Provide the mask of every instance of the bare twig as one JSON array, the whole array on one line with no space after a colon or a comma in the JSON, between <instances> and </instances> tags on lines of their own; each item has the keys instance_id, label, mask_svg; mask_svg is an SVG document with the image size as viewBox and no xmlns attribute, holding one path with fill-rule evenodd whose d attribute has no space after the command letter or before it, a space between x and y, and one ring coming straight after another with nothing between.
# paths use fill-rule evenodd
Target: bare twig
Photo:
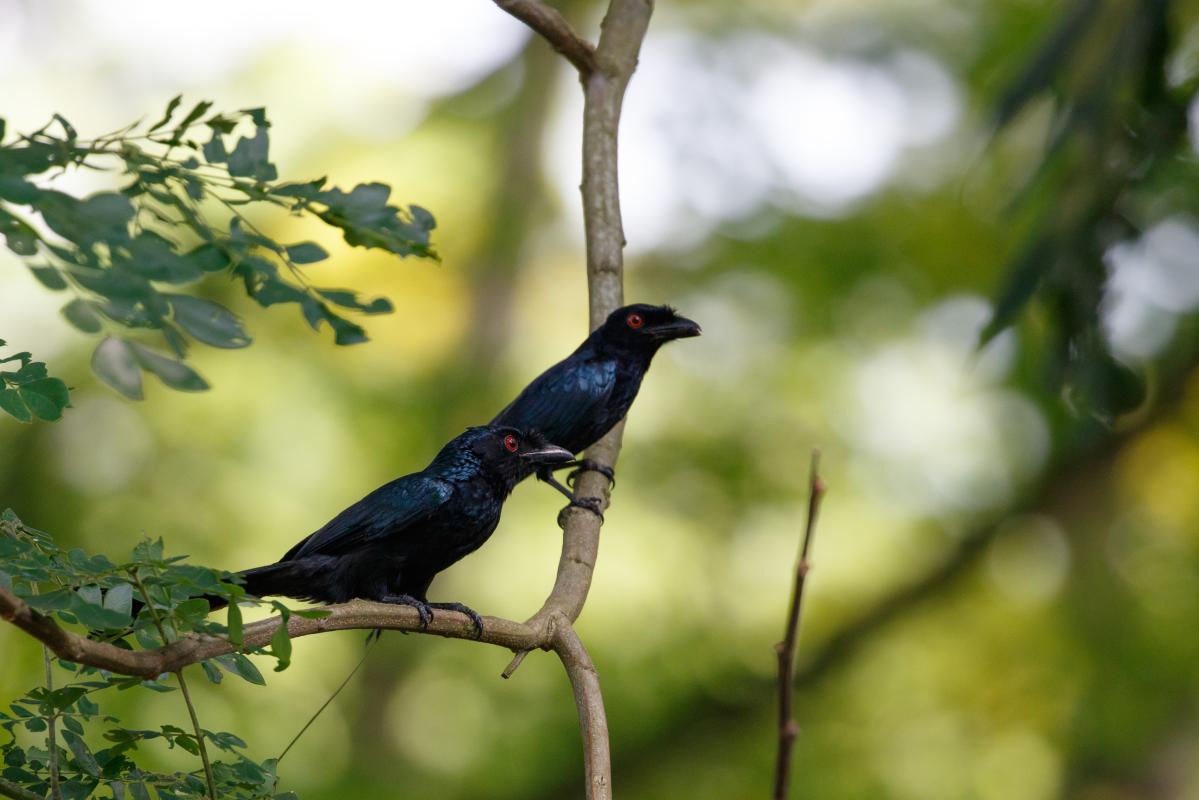
<instances>
[{"instance_id":1,"label":"bare twig","mask_svg":"<svg viewBox=\"0 0 1199 800\"><path fill-rule=\"evenodd\" d=\"M578 36L558 11L540 0L494 0L497 6L522 22L546 39L553 48L575 66L583 80L595 70L595 48L587 41Z\"/></svg>"},{"instance_id":2,"label":"bare twig","mask_svg":"<svg viewBox=\"0 0 1199 800\"><path fill-rule=\"evenodd\" d=\"M788 793L792 750L799 729L793 715L794 665L802 606L802 599L806 576L810 568L809 553L822 500L826 488L819 474L820 451L814 450L811 457L807 518L796 568L787 622L783 640L776 647L778 660L779 722L779 741L775 775L774 800L785 800Z\"/></svg>"},{"instance_id":3,"label":"bare twig","mask_svg":"<svg viewBox=\"0 0 1199 800\"><path fill-rule=\"evenodd\" d=\"M276 764L280 763L302 736L331 703L338 697L366 662L370 652L371 647L380 637L372 634L368 639L362 655L358 662L346 677L293 737L276 759Z\"/></svg>"}]
</instances>

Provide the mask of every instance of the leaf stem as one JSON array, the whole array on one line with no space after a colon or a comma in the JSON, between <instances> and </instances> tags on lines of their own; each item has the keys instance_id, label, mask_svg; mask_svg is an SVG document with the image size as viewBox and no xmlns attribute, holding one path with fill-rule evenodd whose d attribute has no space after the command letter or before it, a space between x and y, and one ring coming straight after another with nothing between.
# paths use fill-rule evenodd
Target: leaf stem
<instances>
[{"instance_id":1,"label":"leaf stem","mask_svg":"<svg viewBox=\"0 0 1199 800\"><path fill-rule=\"evenodd\" d=\"M52 711L47 720L48 728L47 738L48 752L48 762L51 796L54 800L61 800L61 796L56 729L57 713ZM42 645L46 687L48 692L53 692L53 660L49 648L44 644Z\"/></svg>"}]
</instances>

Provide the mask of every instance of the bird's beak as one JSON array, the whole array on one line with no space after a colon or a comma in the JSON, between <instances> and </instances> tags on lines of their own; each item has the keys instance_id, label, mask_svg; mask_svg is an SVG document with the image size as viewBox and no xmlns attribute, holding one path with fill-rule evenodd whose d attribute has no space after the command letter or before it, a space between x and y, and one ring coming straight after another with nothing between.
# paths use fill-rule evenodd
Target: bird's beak
<instances>
[{"instance_id":1,"label":"bird's beak","mask_svg":"<svg viewBox=\"0 0 1199 800\"><path fill-rule=\"evenodd\" d=\"M664 340L670 340L700 336L702 332L700 325L689 319L677 316L676 320L653 327L651 334L655 339Z\"/></svg>"},{"instance_id":2,"label":"bird's beak","mask_svg":"<svg viewBox=\"0 0 1199 800\"><path fill-rule=\"evenodd\" d=\"M564 448L553 445L547 445L520 453L521 458L533 464L555 464L568 462L574 460L574 454Z\"/></svg>"}]
</instances>

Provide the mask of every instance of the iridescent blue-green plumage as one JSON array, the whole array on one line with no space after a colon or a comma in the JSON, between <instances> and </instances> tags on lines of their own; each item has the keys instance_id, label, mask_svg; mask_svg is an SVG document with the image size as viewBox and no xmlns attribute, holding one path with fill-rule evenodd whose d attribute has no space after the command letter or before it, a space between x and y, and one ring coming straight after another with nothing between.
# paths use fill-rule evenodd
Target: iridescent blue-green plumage
<instances>
[{"instance_id":1,"label":"iridescent blue-green plumage","mask_svg":"<svg viewBox=\"0 0 1199 800\"><path fill-rule=\"evenodd\" d=\"M663 344L674 339L699 335L700 329L696 323L678 315L671 307L637 304L616 309L572 354L537 377L490 423L539 431L550 441L575 453L582 451L602 437L626 415L636 396L654 355Z\"/></svg>"},{"instance_id":2,"label":"iridescent blue-green plumage","mask_svg":"<svg viewBox=\"0 0 1199 800\"><path fill-rule=\"evenodd\" d=\"M427 615L426 594L435 575L482 545L496 528L504 501L528 466L569 461L572 453L545 443L544 438L509 426L473 427L447 444L426 469L394 480L367 495L290 549L278 563L243 571L246 591L254 595L280 595L331 603L357 598L417 605Z\"/></svg>"}]
</instances>

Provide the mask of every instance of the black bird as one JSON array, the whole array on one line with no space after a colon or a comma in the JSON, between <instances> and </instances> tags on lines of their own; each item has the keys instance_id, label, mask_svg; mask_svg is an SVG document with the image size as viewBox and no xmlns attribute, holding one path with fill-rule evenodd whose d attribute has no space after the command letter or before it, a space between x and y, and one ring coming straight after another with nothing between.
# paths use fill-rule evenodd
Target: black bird
<instances>
[{"instance_id":1,"label":"black bird","mask_svg":"<svg viewBox=\"0 0 1199 800\"><path fill-rule=\"evenodd\" d=\"M357 598L416 607L424 627L433 619L431 609L457 610L471 617L479 637L483 630L480 615L461 603L429 603L425 595L435 575L481 546L492 535L500 518L502 504L520 478L537 467L573 461L573 452L549 443L543 436L509 426L475 426L447 443L426 469L397 479L377 489L291 548L278 562L240 572L246 591L254 596L277 595L328 603L342 602ZM225 604L210 598L212 608Z\"/></svg>"},{"instance_id":2,"label":"black bird","mask_svg":"<svg viewBox=\"0 0 1199 800\"><path fill-rule=\"evenodd\" d=\"M506 425L540 432L550 441L574 453L580 452L598 440L626 415L638 392L643 378L659 348L668 341L701 335L698 323L679 315L672 307L635 304L617 309L569 356L541 374L492 420L492 425ZM551 484L578 505L572 493L553 478L554 465L527 466L520 479L536 471L539 478ZM612 471L586 460L574 465L602 472L612 481ZM597 513L599 509L584 505Z\"/></svg>"}]
</instances>

